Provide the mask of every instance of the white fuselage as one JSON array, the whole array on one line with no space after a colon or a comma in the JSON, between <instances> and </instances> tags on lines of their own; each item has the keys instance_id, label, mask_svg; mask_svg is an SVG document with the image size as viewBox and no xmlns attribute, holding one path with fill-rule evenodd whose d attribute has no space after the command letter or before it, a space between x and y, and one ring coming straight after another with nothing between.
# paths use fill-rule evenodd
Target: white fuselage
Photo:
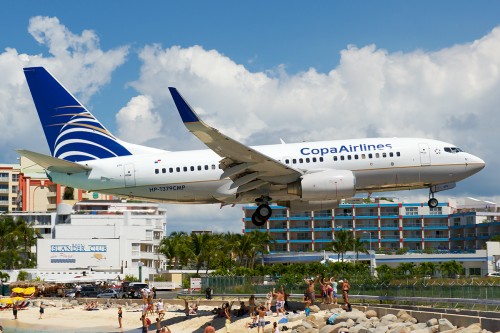
<instances>
[{"instance_id":1,"label":"white fuselage","mask_svg":"<svg viewBox=\"0 0 500 333\"><path fill-rule=\"evenodd\" d=\"M473 155L455 149L452 144L434 140L413 138L374 138L256 146L252 148L293 168L306 172L317 170L350 170L356 175L356 192L366 192L421 188L437 185L457 182L474 174L484 167L484 161ZM161 151L157 153L119 157L79 162L92 168L89 173L64 174L47 171L54 182L86 190L171 203L240 203L253 202L256 196L238 196L235 189L230 189L232 180L228 178L221 179L222 171L219 167L220 156L208 149L202 150L173 152ZM271 191L270 195L276 200L301 200L297 196L291 195L278 187L275 192Z\"/></svg>"}]
</instances>

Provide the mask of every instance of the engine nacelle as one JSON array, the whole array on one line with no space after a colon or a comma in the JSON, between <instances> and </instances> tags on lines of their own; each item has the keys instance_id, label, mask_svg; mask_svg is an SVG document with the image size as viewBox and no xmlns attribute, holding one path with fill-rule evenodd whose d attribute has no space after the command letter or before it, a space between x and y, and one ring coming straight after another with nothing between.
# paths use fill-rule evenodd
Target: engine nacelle
<instances>
[{"instance_id":1,"label":"engine nacelle","mask_svg":"<svg viewBox=\"0 0 500 333\"><path fill-rule=\"evenodd\" d=\"M352 171L346 170L326 170L318 172L303 175L299 181L288 184L287 192L291 195L297 195L303 200L309 201L326 200L333 200L350 197L354 196L355 192L356 179Z\"/></svg>"}]
</instances>

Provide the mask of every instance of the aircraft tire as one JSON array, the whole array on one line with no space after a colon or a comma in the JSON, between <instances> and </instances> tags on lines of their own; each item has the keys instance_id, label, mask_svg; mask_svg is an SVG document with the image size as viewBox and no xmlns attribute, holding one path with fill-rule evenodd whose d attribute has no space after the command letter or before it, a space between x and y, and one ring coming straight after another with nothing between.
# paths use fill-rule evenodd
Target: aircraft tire
<instances>
[{"instance_id":1,"label":"aircraft tire","mask_svg":"<svg viewBox=\"0 0 500 333\"><path fill-rule=\"evenodd\" d=\"M259 216L265 221L266 221L270 218L272 214L272 210L269 205L265 204L260 204L256 210L255 214Z\"/></svg>"},{"instance_id":2,"label":"aircraft tire","mask_svg":"<svg viewBox=\"0 0 500 333\"><path fill-rule=\"evenodd\" d=\"M256 214L258 213L256 211L252 216L252 223L257 226L259 227L264 225L265 224L267 220L262 219L262 217Z\"/></svg>"},{"instance_id":3,"label":"aircraft tire","mask_svg":"<svg viewBox=\"0 0 500 333\"><path fill-rule=\"evenodd\" d=\"M430 208L434 208L437 207L439 203L437 199L433 198L431 198L430 200L429 198L428 205Z\"/></svg>"}]
</instances>

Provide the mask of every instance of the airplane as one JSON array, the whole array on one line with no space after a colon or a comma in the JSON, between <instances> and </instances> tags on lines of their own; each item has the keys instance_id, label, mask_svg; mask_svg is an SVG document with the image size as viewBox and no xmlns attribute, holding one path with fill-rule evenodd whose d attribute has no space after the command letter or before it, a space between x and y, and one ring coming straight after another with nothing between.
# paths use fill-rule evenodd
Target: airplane
<instances>
[{"instance_id":1,"label":"airplane","mask_svg":"<svg viewBox=\"0 0 500 333\"><path fill-rule=\"evenodd\" d=\"M26 150L18 150L19 153L45 168L48 177L55 183L96 192L165 203L230 205L256 203L257 207L251 221L257 226L263 226L272 215L272 203L287 207L292 211L333 209L344 199L359 193L429 188L428 207L437 207L438 201L433 194L456 187L456 182L471 176L485 167L484 161L452 144L436 140L419 138L373 138L277 144L272 145L248 146L233 139L204 123L175 87L168 87L184 126L210 149L185 151L168 151L125 142L114 136L67 90L44 67L28 67L24 71L52 156Z\"/></svg>"}]
</instances>

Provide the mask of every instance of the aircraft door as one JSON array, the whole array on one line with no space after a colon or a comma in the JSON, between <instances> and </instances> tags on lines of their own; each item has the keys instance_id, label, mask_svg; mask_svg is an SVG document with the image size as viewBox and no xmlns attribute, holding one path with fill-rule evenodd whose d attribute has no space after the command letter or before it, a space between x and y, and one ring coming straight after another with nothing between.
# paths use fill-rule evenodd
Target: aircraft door
<instances>
[{"instance_id":1,"label":"aircraft door","mask_svg":"<svg viewBox=\"0 0 500 333\"><path fill-rule=\"evenodd\" d=\"M135 176L135 168L134 164L125 164L124 167L124 175L125 187L131 187L136 185Z\"/></svg>"},{"instance_id":2,"label":"aircraft door","mask_svg":"<svg viewBox=\"0 0 500 333\"><path fill-rule=\"evenodd\" d=\"M430 157L430 153L428 144L424 143L419 143L420 161L422 166L429 165L431 164Z\"/></svg>"}]
</instances>

